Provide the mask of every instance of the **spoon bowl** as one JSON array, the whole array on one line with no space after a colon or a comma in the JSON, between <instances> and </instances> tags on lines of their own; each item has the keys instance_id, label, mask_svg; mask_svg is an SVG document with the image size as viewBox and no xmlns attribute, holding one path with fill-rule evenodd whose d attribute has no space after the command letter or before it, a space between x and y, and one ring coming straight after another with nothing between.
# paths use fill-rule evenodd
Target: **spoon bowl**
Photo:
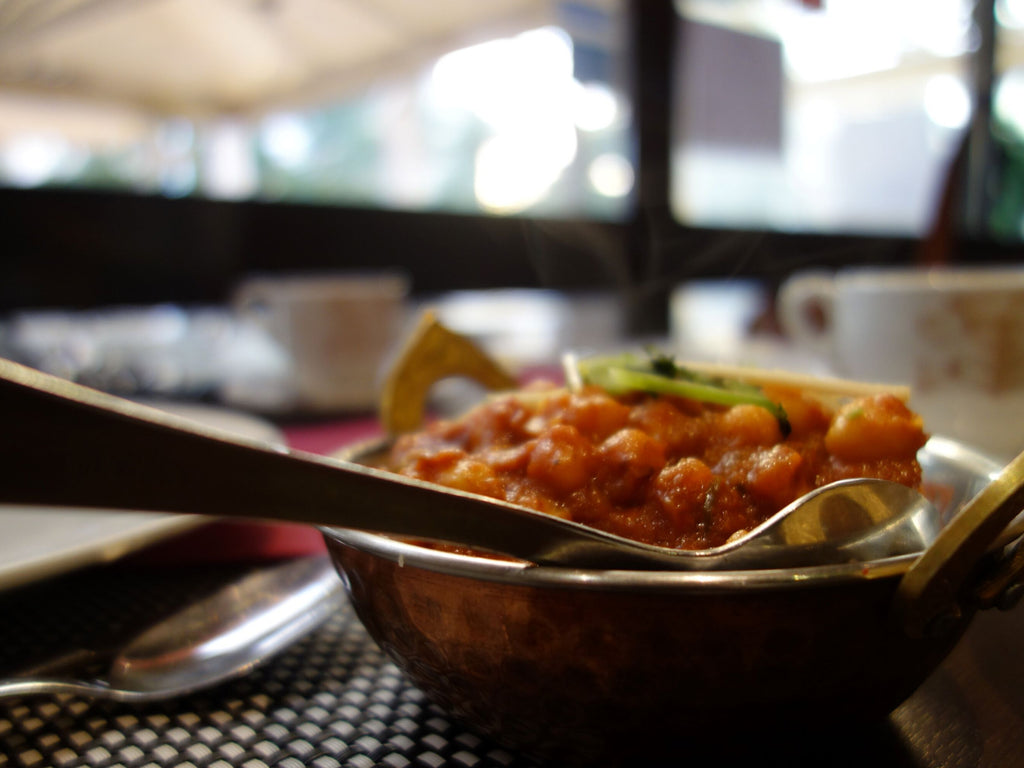
<instances>
[{"instance_id":1,"label":"spoon bowl","mask_svg":"<svg viewBox=\"0 0 1024 768\"><path fill-rule=\"evenodd\" d=\"M835 482L812 491L793 502L759 526L723 546L691 553L697 567L711 570L814 566L854 562L867 562L922 552L935 540L941 528L940 514L937 508L917 490L895 482L872 478L855 478Z\"/></svg>"}]
</instances>

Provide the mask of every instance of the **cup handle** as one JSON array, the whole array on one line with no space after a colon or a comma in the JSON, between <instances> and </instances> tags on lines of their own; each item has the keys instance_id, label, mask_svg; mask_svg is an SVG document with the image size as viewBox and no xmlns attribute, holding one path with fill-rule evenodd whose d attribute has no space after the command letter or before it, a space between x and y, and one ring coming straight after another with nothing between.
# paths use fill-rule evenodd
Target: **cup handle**
<instances>
[{"instance_id":1,"label":"cup handle","mask_svg":"<svg viewBox=\"0 0 1024 768\"><path fill-rule=\"evenodd\" d=\"M777 301L779 322L783 331L797 344L822 347L826 346L831 335L835 294L835 282L833 276L827 273L808 272L790 277L780 287ZM815 310L819 315L816 319Z\"/></svg>"},{"instance_id":2,"label":"cup handle","mask_svg":"<svg viewBox=\"0 0 1024 768\"><path fill-rule=\"evenodd\" d=\"M274 296L273 286L264 281L257 280L244 283L237 288L231 297L230 305L233 311L238 317L259 327L269 334L277 341L282 344L286 342L284 330L276 320L273 312Z\"/></svg>"},{"instance_id":3,"label":"cup handle","mask_svg":"<svg viewBox=\"0 0 1024 768\"><path fill-rule=\"evenodd\" d=\"M235 312L245 315L260 314L269 305L271 297L266 283L261 281L243 283L234 292L231 298L231 305Z\"/></svg>"}]
</instances>

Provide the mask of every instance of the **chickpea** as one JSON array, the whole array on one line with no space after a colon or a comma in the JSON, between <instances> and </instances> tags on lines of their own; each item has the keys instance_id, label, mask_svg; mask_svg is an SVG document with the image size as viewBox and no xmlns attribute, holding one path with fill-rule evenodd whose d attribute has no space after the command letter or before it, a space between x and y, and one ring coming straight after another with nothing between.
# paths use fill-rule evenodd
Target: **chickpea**
<instances>
[{"instance_id":1,"label":"chickpea","mask_svg":"<svg viewBox=\"0 0 1024 768\"><path fill-rule=\"evenodd\" d=\"M504 499L504 484L493 469L487 464L479 460L469 457L463 457L439 473L434 481L438 483L455 489L500 499Z\"/></svg>"},{"instance_id":2,"label":"chickpea","mask_svg":"<svg viewBox=\"0 0 1024 768\"><path fill-rule=\"evenodd\" d=\"M678 456L685 455L694 455L700 452L706 433L706 421L698 417L686 414L666 398L658 398L645 401L633 407L629 424L664 442L670 454Z\"/></svg>"},{"instance_id":3,"label":"chickpea","mask_svg":"<svg viewBox=\"0 0 1024 768\"><path fill-rule=\"evenodd\" d=\"M841 407L825 435L825 446L829 453L841 460L851 462L912 458L927 440L920 416L915 414L900 400L892 394L884 393L854 400Z\"/></svg>"},{"instance_id":4,"label":"chickpea","mask_svg":"<svg viewBox=\"0 0 1024 768\"><path fill-rule=\"evenodd\" d=\"M539 437L534 444L527 464L526 473L528 478L560 494L567 494L584 486L591 477L591 460L593 451L590 442L574 427L562 424L556 424Z\"/></svg>"},{"instance_id":5,"label":"chickpea","mask_svg":"<svg viewBox=\"0 0 1024 768\"><path fill-rule=\"evenodd\" d=\"M663 514L678 528L685 530L693 528L702 514L714 483L714 475L711 469L701 460L694 458L684 458L674 464L663 468L658 474L653 482L653 491L654 497Z\"/></svg>"},{"instance_id":6,"label":"chickpea","mask_svg":"<svg viewBox=\"0 0 1024 768\"><path fill-rule=\"evenodd\" d=\"M785 412L791 427L792 436L799 437L818 432L824 431L829 425L831 413L821 402L797 390L785 387L765 387L764 394L771 400L779 404Z\"/></svg>"},{"instance_id":7,"label":"chickpea","mask_svg":"<svg viewBox=\"0 0 1024 768\"><path fill-rule=\"evenodd\" d=\"M760 447L772 445L782 440L782 435L778 420L769 410L757 405L744 404L734 406L723 412L718 419L718 428L721 433L721 440L732 447Z\"/></svg>"},{"instance_id":8,"label":"chickpea","mask_svg":"<svg viewBox=\"0 0 1024 768\"><path fill-rule=\"evenodd\" d=\"M477 455L499 473L520 473L525 472L533 445L533 440L510 447L499 447L489 448L479 451Z\"/></svg>"},{"instance_id":9,"label":"chickpea","mask_svg":"<svg viewBox=\"0 0 1024 768\"><path fill-rule=\"evenodd\" d=\"M767 449L756 450L751 456L745 484L746 488L752 495L768 502L774 507L780 509L801 495L804 490L800 485L799 471L803 463L803 459L799 453L788 446L779 444Z\"/></svg>"},{"instance_id":10,"label":"chickpea","mask_svg":"<svg viewBox=\"0 0 1024 768\"><path fill-rule=\"evenodd\" d=\"M467 456L466 452L456 447L440 446L431 451L416 451L407 453L402 457L403 463L397 465L397 470L414 477L432 482L441 482L438 478L450 471L452 467Z\"/></svg>"},{"instance_id":11,"label":"chickpea","mask_svg":"<svg viewBox=\"0 0 1024 768\"><path fill-rule=\"evenodd\" d=\"M527 426L530 420L532 413L527 404L514 397L502 397L485 406L479 406L469 412L464 418L460 420L465 434L461 442L468 450L474 450L478 447L496 444L511 444L524 439L528 436Z\"/></svg>"},{"instance_id":12,"label":"chickpea","mask_svg":"<svg viewBox=\"0 0 1024 768\"><path fill-rule=\"evenodd\" d=\"M561 417L564 422L575 427L583 434L596 441L602 440L625 426L629 418L630 408L600 390L589 390L573 398Z\"/></svg>"},{"instance_id":13,"label":"chickpea","mask_svg":"<svg viewBox=\"0 0 1024 768\"><path fill-rule=\"evenodd\" d=\"M617 504L624 505L640 502L645 494L649 479L663 467L666 460L664 443L635 428L626 428L617 432L602 443L598 450L600 461L600 478L611 501Z\"/></svg>"}]
</instances>

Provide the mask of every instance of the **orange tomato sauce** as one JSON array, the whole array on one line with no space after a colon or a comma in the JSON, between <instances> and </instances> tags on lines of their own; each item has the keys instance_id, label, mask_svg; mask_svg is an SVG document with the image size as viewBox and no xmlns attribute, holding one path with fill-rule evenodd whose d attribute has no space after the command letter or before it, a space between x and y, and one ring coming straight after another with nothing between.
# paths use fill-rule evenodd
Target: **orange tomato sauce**
<instances>
[{"instance_id":1,"label":"orange tomato sauce","mask_svg":"<svg viewBox=\"0 0 1024 768\"><path fill-rule=\"evenodd\" d=\"M421 431L400 437L393 446L387 469L461 490L502 499L647 543L689 549L715 547L760 523L809 490L846 477L879 477L919 488L922 474L915 454L927 439L920 418L895 396L885 394L856 399L834 408L792 389L765 390L767 395L785 408L792 429L786 435L771 412L757 405L716 406L671 396L638 394L618 398L593 387L574 394L550 384L536 384L520 392L492 397L458 419L437 421Z\"/></svg>"}]
</instances>

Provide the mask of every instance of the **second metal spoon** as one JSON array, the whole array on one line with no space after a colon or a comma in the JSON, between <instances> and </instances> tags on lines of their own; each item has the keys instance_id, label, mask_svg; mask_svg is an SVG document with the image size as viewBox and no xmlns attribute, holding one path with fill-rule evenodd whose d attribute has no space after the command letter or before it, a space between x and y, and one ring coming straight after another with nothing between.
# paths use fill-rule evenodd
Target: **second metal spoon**
<instances>
[{"instance_id":1,"label":"second metal spoon","mask_svg":"<svg viewBox=\"0 0 1024 768\"><path fill-rule=\"evenodd\" d=\"M128 702L158 701L192 693L245 674L320 625L343 604L342 586L330 561L324 556L301 558L253 572L160 621L108 656L88 649L76 651L13 677L0 680L0 699L45 694L66 694ZM97 655L106 664L98 676L76 677L76 669L93 666Z\"/></svg>"}]
</instances>

